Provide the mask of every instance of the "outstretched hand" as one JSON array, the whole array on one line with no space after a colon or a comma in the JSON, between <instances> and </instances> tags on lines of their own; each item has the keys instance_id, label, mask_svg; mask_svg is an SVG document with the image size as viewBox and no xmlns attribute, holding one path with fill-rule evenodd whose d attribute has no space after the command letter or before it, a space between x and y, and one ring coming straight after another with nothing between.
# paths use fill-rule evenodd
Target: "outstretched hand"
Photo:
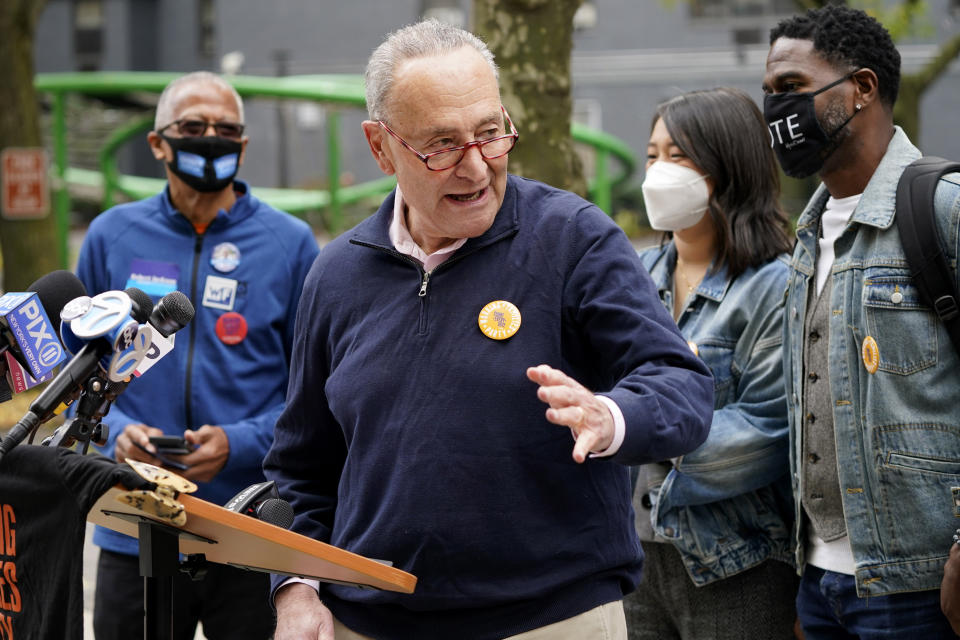
<instances>
[{"instance_id":1,"label":"outstretched hand","mask_svg":"<svg viewBox=\"0 0 960 640\"><path fill-rule=\"evenodd\" d=\"M540 385L537 391L538 398L550 406L546 411L546 417L549 422L570 428L576 441L573 452L573 459L578 463L582 463L591 452L603 451L609 447L613 440L615 431L614 421L609 408L590 391L581 384L561 371L546 365L527 368L527 378Z\"/></svg>"}]
</instances>

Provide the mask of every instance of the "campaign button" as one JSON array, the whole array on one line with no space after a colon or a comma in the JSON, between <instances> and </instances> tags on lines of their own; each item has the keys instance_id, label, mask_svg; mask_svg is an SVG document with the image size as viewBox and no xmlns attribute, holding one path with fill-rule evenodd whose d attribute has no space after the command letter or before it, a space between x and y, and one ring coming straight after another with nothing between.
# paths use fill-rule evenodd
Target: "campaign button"
<instances>
[{"instance_id":1,"label":"campaign button","mask_svg":"<svg viewBox=\"0 0 960 640\"><path fill-rule=\"evenodd\" d=\"M879 348L874 338L868 335L864 339L862 345L862 358L866 369L868 373L873 374L878 370L879 364Z\"/></svg>"},{"instance_id":2,"label":"campaign button","mask_svg":"<svg viewBox=\"0 0 960 640\"><path fill-rule=\"evenodd\" d=\"M235 244L228 242L224 242L214 246L210 260L210 264L217 270L223 273L227 273L236 269L240 262L241 255L239 249Z\"/></svg>"},{"instance_id":3,"label":"campaign button","mask_svg":"<svg viewBox=\"0 0 960 640\"><path fill-rule=\"evenodd\" d=\"M236 345L245 339L248 330L248 326L244 316L236 312L227 312L220 316L216 323L216 333L218 337L224 344L231 345Z\"/></svg>"},{"instance_id":4,"label":"campaign button","mask_svg":"<svg viewBox=\"0 0 960 640\"><path fill-rule=\"evenodd\" d=\"M504 340L514 335L518 330L521 324L521 315L517 307L508 301L499 300L488 303L484 306L479 315L478 322L481 331L488 337L495 340Z\"/></svg>"}]
</instances>

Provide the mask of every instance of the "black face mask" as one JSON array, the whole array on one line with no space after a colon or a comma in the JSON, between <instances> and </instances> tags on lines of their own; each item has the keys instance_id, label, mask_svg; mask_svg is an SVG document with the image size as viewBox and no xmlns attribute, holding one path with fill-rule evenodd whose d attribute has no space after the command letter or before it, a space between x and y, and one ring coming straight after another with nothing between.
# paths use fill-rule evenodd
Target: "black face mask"
<instances>
[{"instance_id":1,"label":"black face mask","mask_svg":"<svg viewBox=\"0 0 960 640\"><path fill-rule=\"evenodd\" d=\"M213 136L173 138L160 134L163 139L167 141L174 153L174 161L167 163L171 171L192 188L200 192L213 192L220 191L231 185L239 169L239 159L243 144L239 141Z\"/></svg>"},{"instance_id":2,"label":"black face mask","mask_svg":"<svg viewBox=\"0 0 960 640\"><path fill-rule=\"evenodd\" d=\"M828 148L836 134L846 126L859 110L854 111L845 121L828 134L821 125L816 113L814 100L815 96L849 79L854 74L850 73L814 92L766 94L764 98L764 116L769 128L771 139L771 145L785 174L795 178L805 178L818 172L822 167L825 160L834 149Z\"/></svg>"}]
</instances>

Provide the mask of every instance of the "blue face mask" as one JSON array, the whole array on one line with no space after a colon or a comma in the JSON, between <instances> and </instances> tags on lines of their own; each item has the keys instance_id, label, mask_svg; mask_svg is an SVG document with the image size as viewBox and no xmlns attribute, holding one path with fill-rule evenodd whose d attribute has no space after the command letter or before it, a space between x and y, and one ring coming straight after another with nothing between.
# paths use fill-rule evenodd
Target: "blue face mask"
<instances>
[{"instance_id":1,"label":"blue face mask","mask_svg":"<svg viewBox=\"0 0 960 640\"><path fill-rule=\"evenodd\" d=\"M242 142L214 136L173 138L160 134L163 139L167 141L174 153L174 161L167 163L171 171L192 188L200 192L213 192L220 191L230 186L239 169L239 159L242 148Z\"/></svg>"},{"instance_id":2,"label":"blue face mask","mask_svg":"<svg viewBox=\"0 0 960 640\"><path fill-rule=\"evenodd\" d=\"M795 178L805 178L820 171L826 158L833 150L830 146L837 133L844 128L860 110L856 111L830 133L824 130L816 114L814 97L850 78L853 74L848 74L814 92L788 92L765 95L764 100L764 117L768 125L771 138L771 145L785 174Z\"/></svg>"}]
</instances>

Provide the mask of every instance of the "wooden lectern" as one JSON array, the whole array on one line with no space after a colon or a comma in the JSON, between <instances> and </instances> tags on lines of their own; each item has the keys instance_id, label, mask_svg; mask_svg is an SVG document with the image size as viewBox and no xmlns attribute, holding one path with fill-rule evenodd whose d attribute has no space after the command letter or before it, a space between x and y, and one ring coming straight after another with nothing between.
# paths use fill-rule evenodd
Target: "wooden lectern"
<instances>
[{"instance_id":1,"label":"wooden lectern","mask_svg":"<svg viewBox=\"0 0 960 640\"><path fill-rule=\"evenodd\" d=\"M125 489L117 485L102 495L88 513L88 521L140 539L140 569L145 578L145 638L171 638L171 600L172 578L180 569L179 554L201 554L208 561L261 571L362 587L413 593L417 577L376 560L372 560L185 494L176 497L187 513L186 523L181 526L171 525L116 499Z\"/></svg>"}]
</instances>

